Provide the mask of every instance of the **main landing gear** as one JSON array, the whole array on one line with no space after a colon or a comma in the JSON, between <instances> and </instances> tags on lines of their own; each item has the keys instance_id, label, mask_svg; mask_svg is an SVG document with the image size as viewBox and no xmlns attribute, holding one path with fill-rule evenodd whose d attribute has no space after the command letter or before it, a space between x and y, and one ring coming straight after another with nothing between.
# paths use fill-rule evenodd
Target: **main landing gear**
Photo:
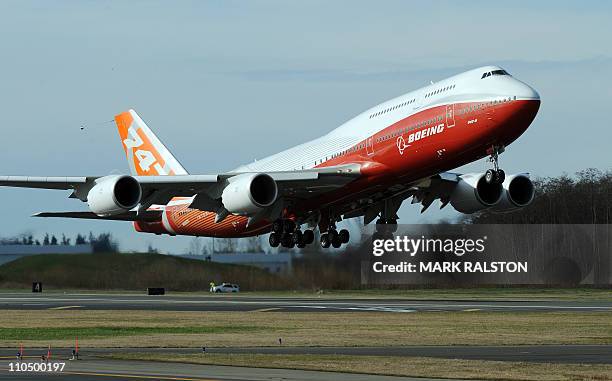
<instances>
[{"instance_id":1,"label":"main landing gear","mask_svg":"<svg viewBox=\"0 0 612 381\"><path fill-rule=\"evenodd\" d=\"M305 230L303 233L292 219L277 219L272 225L272 232L269 237L269 244L273 247L277 247L280 245L287 248L292 248L296 246L299 248L304 248L307 244L311 244L314 240L314 234L313 230Z\"/></svg>"},{"instance_id":2,"label":"main landing gear","mask_svg":"<svg viewBox=\"0 0 612 381\"><path fill-rule=\"evenodd\" d=\"M322 248L328 248L331 246L335 248L340 248L342 244L348 243L350 238L350 234L348 230L342 229L338 232L334 223L330 223L328 229L324 232L321 233L320 241Z\"/></svg>"},{"instance_id":3,"label":"main landing gear","mask_svg":"<svg viewBox=\"0 0 612 381\"><path fill-rule=\"evenodd\" d=\"M313 243L315 237L313 230L307 229L302 232L295 222L290 219L278 219L272 225L272 232L269 237L269 244L273 247L282 246L288 248L298 247L303 248L307 245ZM347 229L341 229L339 232L336 228L335 223L331 222L325 227L319 226L321 232L320 239L320 243L323 248L327 248L331 247L338 248L349 242L350 234Z\"/></svg>"},{"instance_id":4,"label":"main landing gear","mask_svg":"<svg viewBox=\"0 0 612 381\"><path fill-rule=\"evenodd\" d=\"M485 179L487 183L491 184L502 184L505 179L505 172L499 168L499 154L504 152L504 146L493 146L490 150L490 155L489 160L493 165L494 169L488 169L485 173Z\"/></svg>"},{"instance_id":5,"label":"main landing gear","mask_svg":"<svg viewBox=\"0 0 612 381\"><path fill-rule=\"evenodd\" d=\"M380 217L376 222L376 232L372 235L372 240L387 239L393 239L393 235L397 230L397 220L393 218L388 218Z\"/></svg>"}]
</instances>

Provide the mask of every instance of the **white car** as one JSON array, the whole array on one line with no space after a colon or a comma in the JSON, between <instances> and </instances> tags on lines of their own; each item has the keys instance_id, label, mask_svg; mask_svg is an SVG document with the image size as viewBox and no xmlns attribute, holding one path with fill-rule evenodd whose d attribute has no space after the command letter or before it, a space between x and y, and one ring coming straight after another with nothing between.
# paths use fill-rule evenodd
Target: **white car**
<instances>
[{"instance_id":1,"label":"white car","mask_svg":"<svg viewBox=\"0 0 612 381\"><path fill-rule=\"evenodd\" d=\"M210 288L210 292L219 293L236 293L240 291L238 284L223 283L222 284L213 286Z\"/></svg>"}]
</instances>

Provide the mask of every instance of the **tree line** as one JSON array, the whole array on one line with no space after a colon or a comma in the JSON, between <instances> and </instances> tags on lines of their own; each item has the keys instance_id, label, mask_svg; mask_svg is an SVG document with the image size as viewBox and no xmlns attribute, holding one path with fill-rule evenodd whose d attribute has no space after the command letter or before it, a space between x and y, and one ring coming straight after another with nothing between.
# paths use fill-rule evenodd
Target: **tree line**
<instances>
[{"instance_id":1,"label":"tree line","mask_svg":"<svg viewBox=\"0 0 612 381\"><path fill-rule=\"evenodd\" d=\"M33 234L24 234L16 237L0 238L0 245L73 245L71 244L77 245L88 244L92 245L94 252L118 252L119 248L118 243L111 233L108 232L95 235L91 231L89 235L77 234L74 239L70 238L63 233L59 239L56 235L47 233L40 239L34 238Z\"/></svg>"},{"instance_id":2,"label":"tree line","mask_svg":"<svg viewBox=\"0 0 612 381\"><path fill-rule=\"evenodd\" d=\"M185 254L194 255L207 255L217 253L235 253L239 252L246 253L260 253L264 251L264 247L262 244L262 239L258 236L253 236L239 239L233 238L213 238L209 237L205 238L197 237L192 238L187 249L186 249Z\"/></svg>"}]
</instances>

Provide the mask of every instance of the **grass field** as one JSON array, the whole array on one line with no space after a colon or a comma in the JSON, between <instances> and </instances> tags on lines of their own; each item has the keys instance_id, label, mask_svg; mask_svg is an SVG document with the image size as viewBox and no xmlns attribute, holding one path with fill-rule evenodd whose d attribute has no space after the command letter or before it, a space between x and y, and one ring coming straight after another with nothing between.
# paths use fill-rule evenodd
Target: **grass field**
<instances>
[{"instance_id":1,"label":"grass field","mask_svg":"<svg viewBox=\"0 0 612 381\"><path fill-rule=\"evenodd\" d=\"M258 330L260 327L238 326L234 327L230 326L206 326L202 327L198 326L162 326L158 327L138 326L106 326L105 325L90 327L58 327L0 328L0 337L3 340L19 340L23 341L42 340L62 340L68 337L73 337L77 331L80 338L96 338L126 336L144 336L153 334L162 335L191 335L235 333L245 333Z\"/></svg>"},{"instance_id":2,"label":"grass field","mask_svg":"<svg viewBox=\"0 0 612 381\"><path fill-rule=\"evenodd\" d=\"M204 364L275 368L318 370L404 376L487 380L556 381L593 380L612 380L612 365L547 364L516 362L446 359L419 357L350 356L340 355L277 355L255 354L210 354L184 355L137 353L115 354L107 357L118 359L165 361Z\"/></svg>"},{"instance_id":3,"label":"grass field","mask_svg":"<svg viewBox=\"0 0 612 381\"><path fill-rule=\"evenodd\" d=\"M612 312L581 313L577 312L455 312L383 313L374 312L334 313L320 312L316 313L248 312L243 313L221 312L116 311L75 310L49 310L39 311L7 310L0 313L0 347L16 347L22 342L29 346L71 346L76 335L83 347L142 347L265 346L276 345L279 336L288 346L377 346L400 345L509 345L532 344L612 344Z\"/></svg>"},{"instance_id":4,"label":"grass field","mask_svg":"<svg viewBox=\"0 0 612 381\"><path fill-rule=\"evenodd\" d=\"M407 357L326 355L210 354L179 355L175 354L147 353L147 348L174 347L248 347L277 346L279 336L287 346L396 346L419 345L510 345L533 344L612 344L612 312L491 312L477 311L400 313L365 312L342 313L320 312L316 313L248 312L93 311L73 309L29 311L19 310L5 310L0 313L0 347L18 348L21 343L25 348L40 347L72 347L76 335L82 351L98 347L116 348L129 347L142 348L142 353L113 353L110 357L121 359L136 359L240 366L319 370L408 376L492 380L612 380L612 365L547 364Z\"/></svg>"},{"instance_id":5,"label":"grass field","mask_svg":"<svg viewBox=\"0 0 612 381\"><path fill-rule=\"evenodd\" d=\"M0 266L0 286L7 289L16 289L29 290L33 280L41 281L45 290L83 289L98 290L144 290L148 287L165 287L170 290L208 290L210 281L217 283L230 280L239 280L244 289L255 290L282 289L287 288L285 280L256 267L226 264L155 254L119 254L97 253L89 254L38 255L24 257Z\"/></svg>"}]
</instances>

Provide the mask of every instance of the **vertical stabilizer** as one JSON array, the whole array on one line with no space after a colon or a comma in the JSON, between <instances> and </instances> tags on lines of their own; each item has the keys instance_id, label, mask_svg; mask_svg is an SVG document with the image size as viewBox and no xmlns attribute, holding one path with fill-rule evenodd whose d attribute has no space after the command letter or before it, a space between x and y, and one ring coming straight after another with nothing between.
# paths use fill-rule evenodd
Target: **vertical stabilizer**
<instances>
[{"instance_id":1,"label":"vertical stabilizer","mask_svg":"<svg viewBox=\"0 0 612 381\"><path fill-rule=\"evenodd\" d=\"M148 127L133 109L114 116L132 175L145 176L176 175L185 175L187 172L178 161Z\"/></svg>"}]
</instances>

